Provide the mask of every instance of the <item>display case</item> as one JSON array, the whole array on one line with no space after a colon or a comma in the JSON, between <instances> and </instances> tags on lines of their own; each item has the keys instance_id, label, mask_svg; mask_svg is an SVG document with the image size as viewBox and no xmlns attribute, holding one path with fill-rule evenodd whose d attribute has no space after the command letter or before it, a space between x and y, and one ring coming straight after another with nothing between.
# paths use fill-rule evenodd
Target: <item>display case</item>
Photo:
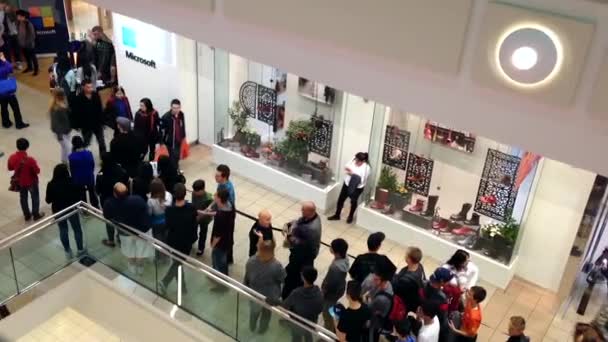
<instances>
[{"instance_id":1,"label":"display case","mask_svg":"<svg viewBox=\"0 0 608 342\"><path fill-rule=\"evenodd\" d=\"M338 147L341 136L340 125L343 112L344 93L326 85L288 73L279 69L248 60L233 54L218 52L216 48L215 59L215 138L214 155L218 161L239 167L250 174L244 174L267 186L275 188L280 184L286 185L279 190L297 198L313 200L324 209L332 204L327 198L335 187L337 179ZM256 172L253 168L264 167Z\"/></svg>"},{"instance_id":2,"label":"display case","mask_svg":"<svg viewBox=\"0 0 608 342\"><path fill-rule=\"evenodd\" d=\"M404 237L408 228L422 234L420 240L434 244L439 249L447 247L463 248L483 257L484 261L503 266L507 270L516 253L520 226L523 218L540 156L469 133L454 130L416 115L386 108L375 113L372 141L381 141L383 144L370 144L374 150L370 150L372 167L376 170L372 187L368 187L366 197L358 222L365 226L379 225L381 217L391 218L382 226L393 225L397 231L402 226ZM435 248L424 245L425 250Z\"/></svg>"}]
</instances>

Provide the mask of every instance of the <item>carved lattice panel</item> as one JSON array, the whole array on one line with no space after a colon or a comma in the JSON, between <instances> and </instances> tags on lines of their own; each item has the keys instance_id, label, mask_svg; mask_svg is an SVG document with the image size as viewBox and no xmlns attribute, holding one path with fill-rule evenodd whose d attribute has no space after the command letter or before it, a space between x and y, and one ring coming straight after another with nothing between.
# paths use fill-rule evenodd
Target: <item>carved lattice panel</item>
<instances>
[{"instance_id":1,"label":"carved lattice panel","mask_svg":"<svg viewBox=\"0 0 608 342\"><path fill-rule=\"evenodd\" d=\"M321 117L312 117L311 119L313 126L313 131L309 145L310 151L316 153L330 159L331 151L331 146L333 135L333 122L329 120L324 119Z\"/></svg>"},{"instance_id":2,"label":"carved lattice panel","mask_svg":"<svg viewBox=\"0 0 608 342\"><path fill-rule=\"evenodd\" d=\"M412 192L414 192L423 196L428 196L429 193L434 163L433 159L429 159L410 153L407 165L406 178L406 187Z\"/></svg>"},{"instance_id":3,"label":"carved lattice panel","mask_svg":"<svg viewBox=\"0 0 608 342\"><path fill-rule=\"evenodd\" d=\"M275 90L261 85L257 85L257 119L270 125L274 125L275 120L276 116L277 102L277 95Z\"/></svg>"},{"instance_id":4,"label":"carved lattice panel","mask_svg":"<svg viewBox=\"0 0 608 342\"><path fill-rule=\"evenodd\" d=\"M249 117L256 118L257 89L258 85L254 82L248 81L243 83L240 89L239 94L239 98L241 105L245 110L248 114Z\"/></svg>"},{"instance_id":5,"label":"carved lattice panel","mask_svg":"<svg viewBox=\"0 0 608 342\"><path fill-rule=\"evenodd\" d=\"M520 163L520 158L489 148L480 183L474 208L476 212L494 219L504 222L512 212L515 202L517 194L514 184Z\"/></svg>"},{"instance_id":6,"label":"carved lattice panel","mask_svg":"<svg viewBox=\"0 0 608 342\"><path fill-rule=\"evenodd\" d=\"M409 146L410 132L403 130L401 130L395 126L387 125L385 135L383 155L383 163L406 171L407 165L407 158Z\"/></svg>"}]
</instances>

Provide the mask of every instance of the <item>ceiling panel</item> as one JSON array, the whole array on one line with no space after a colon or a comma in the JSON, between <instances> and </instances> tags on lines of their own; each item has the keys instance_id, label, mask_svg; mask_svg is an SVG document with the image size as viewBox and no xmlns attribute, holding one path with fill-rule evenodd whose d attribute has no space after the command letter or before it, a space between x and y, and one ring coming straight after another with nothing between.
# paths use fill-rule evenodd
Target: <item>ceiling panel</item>
<instances>
[{"instance_id":1,"label":"ceiling panel","mask_svg":"<svg viewBox=\"0 0 608 342\"><path fill-rule=\"evenodd\" d=\"M594 118L605 120L608 119L608 54L606 54L599 72L597 75L597 81L593 90L589 110L591 114Z\"/></svg>"},{"instance_id":2,"label":"ceiling panel","mask_svg":"<svg viewBox=\"0 0 608 342\"><path fill-rule=\"evenodd\" d=\"M472 0L383 0L381 5L374 1L364 0L309 0L304 2L293 0L224 0L224 13L226 17L270 29L299 35L309 39L321 40L365 54L371 54L402 63L423 66L431 70L453 74L458 72L462 48L472 4ZM276 53L280 53L279 46Z\"/></svg>"},{"instance_id":3,"label":"ceiling panel","mask_svg":"<svg viewBox=\"0 0 608 342\"><path fill-rule=\"evenodd\" d=\"M489 3L483 21L483 29L476 48L474 66L472 73L473 80L481 85L499 89L509 89L543 102L560 106L567 106L572 104L577 90L581 74L585 66L587 53L590 46L594 31L594 23L531 9L499 3ZM550 81L535 87L521 87L506 80L499 70L496 60L496 52L499 41L509 30L520 25L525 26L535 25L544 27L554 32L563 48L563 62L560 69ZM539 63L543 57L539 54Z\"/></svg>"}]
</instances>

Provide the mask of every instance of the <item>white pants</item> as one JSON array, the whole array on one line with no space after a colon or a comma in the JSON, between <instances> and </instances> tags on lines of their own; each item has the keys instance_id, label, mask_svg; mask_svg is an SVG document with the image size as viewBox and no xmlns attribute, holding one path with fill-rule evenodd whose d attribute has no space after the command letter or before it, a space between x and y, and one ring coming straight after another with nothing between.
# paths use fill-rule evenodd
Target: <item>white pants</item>
<instances>
[{"instance_id":1,"label":"white pants","mask_svg":"<svg viewBox=\"0 0 608 342\"><path fill-rule=\"evenodd\" d=\"M59 143L61 147L61 158L62 162L67 163L68 163L68 157L71 152L71 138L69 133L67 134L58 136Z\"/></svg>"}]
</instances>

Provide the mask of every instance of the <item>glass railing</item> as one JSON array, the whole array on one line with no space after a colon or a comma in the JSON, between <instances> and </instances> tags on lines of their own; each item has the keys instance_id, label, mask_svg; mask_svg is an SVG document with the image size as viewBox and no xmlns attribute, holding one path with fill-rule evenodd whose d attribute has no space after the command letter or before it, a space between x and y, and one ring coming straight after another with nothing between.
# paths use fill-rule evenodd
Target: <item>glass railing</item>
<instances>
[{"instance_id":1,"label":"glass railing","mask_svg":"<svg viewBox=\"0 0 608 342\"><path fill-rule=\"evenodd\" d=\"M74 262L80 261L86 263L97 262L102 264L179 307L179 308L238 341L249 341L286 340L295 334L308 340L335 341L336 337L333 333L282 308L269 305L264 297L235 280L216 271L198 260L182 254L145 233L106 220L98 210L84 203L79 203L16 234L0 241L0 304L26 291ZM68 228L72 254L66 253L59 237L58 223L69 221L79 219L83 232L85 252L79 255L74 241L73 228ZM106 225L112 226L118 233L120 244L114 248L103 245L102 240L107 237ZM268 322L267 327L261 322L254 330L251 324L251 316L262 312L262 322Z\"/></svg>"}]
</instances>

